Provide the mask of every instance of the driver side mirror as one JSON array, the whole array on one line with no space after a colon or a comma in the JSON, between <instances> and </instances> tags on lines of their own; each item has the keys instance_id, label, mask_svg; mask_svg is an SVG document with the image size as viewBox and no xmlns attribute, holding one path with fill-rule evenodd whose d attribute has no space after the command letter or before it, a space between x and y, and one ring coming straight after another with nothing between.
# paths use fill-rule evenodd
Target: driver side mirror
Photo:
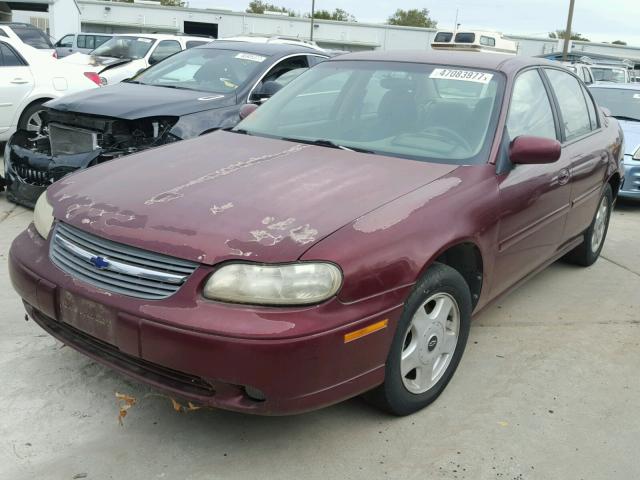
<instances>
[{"instance_id":1,"label":"driver side mirror","mask_svg":"<svg viewBox=\"0 0 640 480\"><path fill-rule=\"evenodd\" d=\"M282 85L275 81L266 81L258 90L254 91L251 97L251 102L263 103L270 98L281 89L282 89Z\"/></svg>"},{"instance_id":2,"label":"driver side mirror","mask_svg":"<svg viewBox=\"0 0 640 480\"><path fill-rule=\"evenodd\" d=\"M562 148L560 142L554 139L524 135L516 138L511 142L509 149L509 159L514 164L548 164L556 162L560 158Z\"/></svg>"},{"instance_id":3,"label":"driver side mirror","mask_svg":"<svg viewBox=\"0 0 640 480\"><path fill-rule=\"evenodd\" d=\"M258 107L258 105L254 103L247 103L240 108L239 115L240 119L243 120L253 113Z\"/></svg>"}]
</instances>

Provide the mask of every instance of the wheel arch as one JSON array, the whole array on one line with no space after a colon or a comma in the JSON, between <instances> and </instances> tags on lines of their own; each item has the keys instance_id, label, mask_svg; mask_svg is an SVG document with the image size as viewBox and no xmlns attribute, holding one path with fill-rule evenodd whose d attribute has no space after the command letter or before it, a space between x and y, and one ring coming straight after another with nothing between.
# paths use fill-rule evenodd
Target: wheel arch
<instances>
[{"instance_id":1,"label":"wheel arch","mask_svg":"<svg viewBox=\"0 0 640 480\"><path fill-rule=\"evenodd\" d=\"M472 301L472 308L476 307L479 301L484 281L485 264L481 250L476 242L471 239L463 239L451 243L444 247L433 256L424 266L420 273L420 277L425 273L432 264L436 262L441 263L450 267L457 271L463 277L470 289Z\"/></svg>"},{"instance_id":2,"label":"wheel arch","mask_svg":"<svg viewBox=\"0 0 640 480\"><path fill-rule=\"evenodd\" d=\"M44 103L51 100L55 99L56 97L49 95L44 95L40 96L34 97L28 99L26 103L16 113L17 117L15 120L15 124L18 125L23 116L25 111L30 107L38 103Z\"/></svg>"},{"instance_id":3,"label":"wheel arch","mask_svg":"<svg viewBox=\"0 0 640 480\"><path fill-rule=\"evenodd\" d=\"M614 200L617 199L621 182L621 177L618 171L609 177L608 184L611 186L613 198Z\"/></svg>"}]
</instances>

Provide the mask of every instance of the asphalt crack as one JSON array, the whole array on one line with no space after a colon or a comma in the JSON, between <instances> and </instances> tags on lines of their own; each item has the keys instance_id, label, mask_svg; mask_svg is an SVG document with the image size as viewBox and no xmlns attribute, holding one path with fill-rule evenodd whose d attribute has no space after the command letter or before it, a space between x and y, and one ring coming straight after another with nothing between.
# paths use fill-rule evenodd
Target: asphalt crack
<instances>
[{"instance_id":1,"label":"asphalt crack","mask_svg":"<svg viewBox=\"0 0 640 480\"><path fill-rule=\"evenodd\" d=\"M601 258L635 275L636 276L640 277L640 272L637 272L624 265L613 260L602 255L601 254Z\"/></svg>"}]
</instances>

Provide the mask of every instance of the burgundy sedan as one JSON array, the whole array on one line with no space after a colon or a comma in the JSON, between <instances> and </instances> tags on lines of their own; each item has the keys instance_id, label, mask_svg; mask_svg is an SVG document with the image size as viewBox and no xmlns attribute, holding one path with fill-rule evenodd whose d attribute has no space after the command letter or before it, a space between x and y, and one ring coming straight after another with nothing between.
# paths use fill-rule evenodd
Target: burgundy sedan
<instances>
[{"instance_id":1,"label":"burgundy sedan","mask_svg":"<svg viewBox=\"0 0 640 480\"><path fill-rule=\"evenodd\" d=\"M9 262L12 281L30 317L53 336L99 362L175 396L199 404L256 414L289 414L318 408L367 392L366 399L397 415L409 414L433 402L450 381L465 349L472 314L562 256L585 267L596 261L602 248L621 176L622 138L617 122L602 113L581 81L561 66L538 59L458 52L376 52L343 55L319 65L297 79L230 131L221 131L115 160L65 178L51 186L37 203L34 223L12 243Z\"/></svg>"}]
</instances>

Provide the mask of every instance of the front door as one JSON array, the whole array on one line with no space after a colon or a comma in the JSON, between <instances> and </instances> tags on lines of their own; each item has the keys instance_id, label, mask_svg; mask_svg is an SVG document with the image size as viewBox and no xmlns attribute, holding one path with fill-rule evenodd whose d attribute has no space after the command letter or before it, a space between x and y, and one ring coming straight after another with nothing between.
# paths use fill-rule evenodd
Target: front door
<instances>
[{"instance_id":1,"label":"front door","mask_svg":"<svg viewBox=\"0 0 640 480\"><path fill-rule=\"evenodd\" d=\"M11 46L4 42L0 41L0 133L5 131L17 123L19 113L17 110L21 104L23 99L28 95L33 88L34 84L33 78L30 69L22 58Z\"/></svg>"},{"instance_id":2,"label":"front door","mask_svg":"<svg viewBox=\"0 0 640 480\"><path fill-rule=\"evenodd\" d=\"M498 178L501 210L498 238L498 251L491 290L493 296L498 295L546 261L554 254L562 243L565 225L570 207L569 159L564 151L561 159L552 164L530 165L516 165ZM530 69L519 74L515 81L508 117L506 134L510 140L522 135L529 135L560 140L560 133L549 95L538 69Z\"/></svg>"}]
</instances>

